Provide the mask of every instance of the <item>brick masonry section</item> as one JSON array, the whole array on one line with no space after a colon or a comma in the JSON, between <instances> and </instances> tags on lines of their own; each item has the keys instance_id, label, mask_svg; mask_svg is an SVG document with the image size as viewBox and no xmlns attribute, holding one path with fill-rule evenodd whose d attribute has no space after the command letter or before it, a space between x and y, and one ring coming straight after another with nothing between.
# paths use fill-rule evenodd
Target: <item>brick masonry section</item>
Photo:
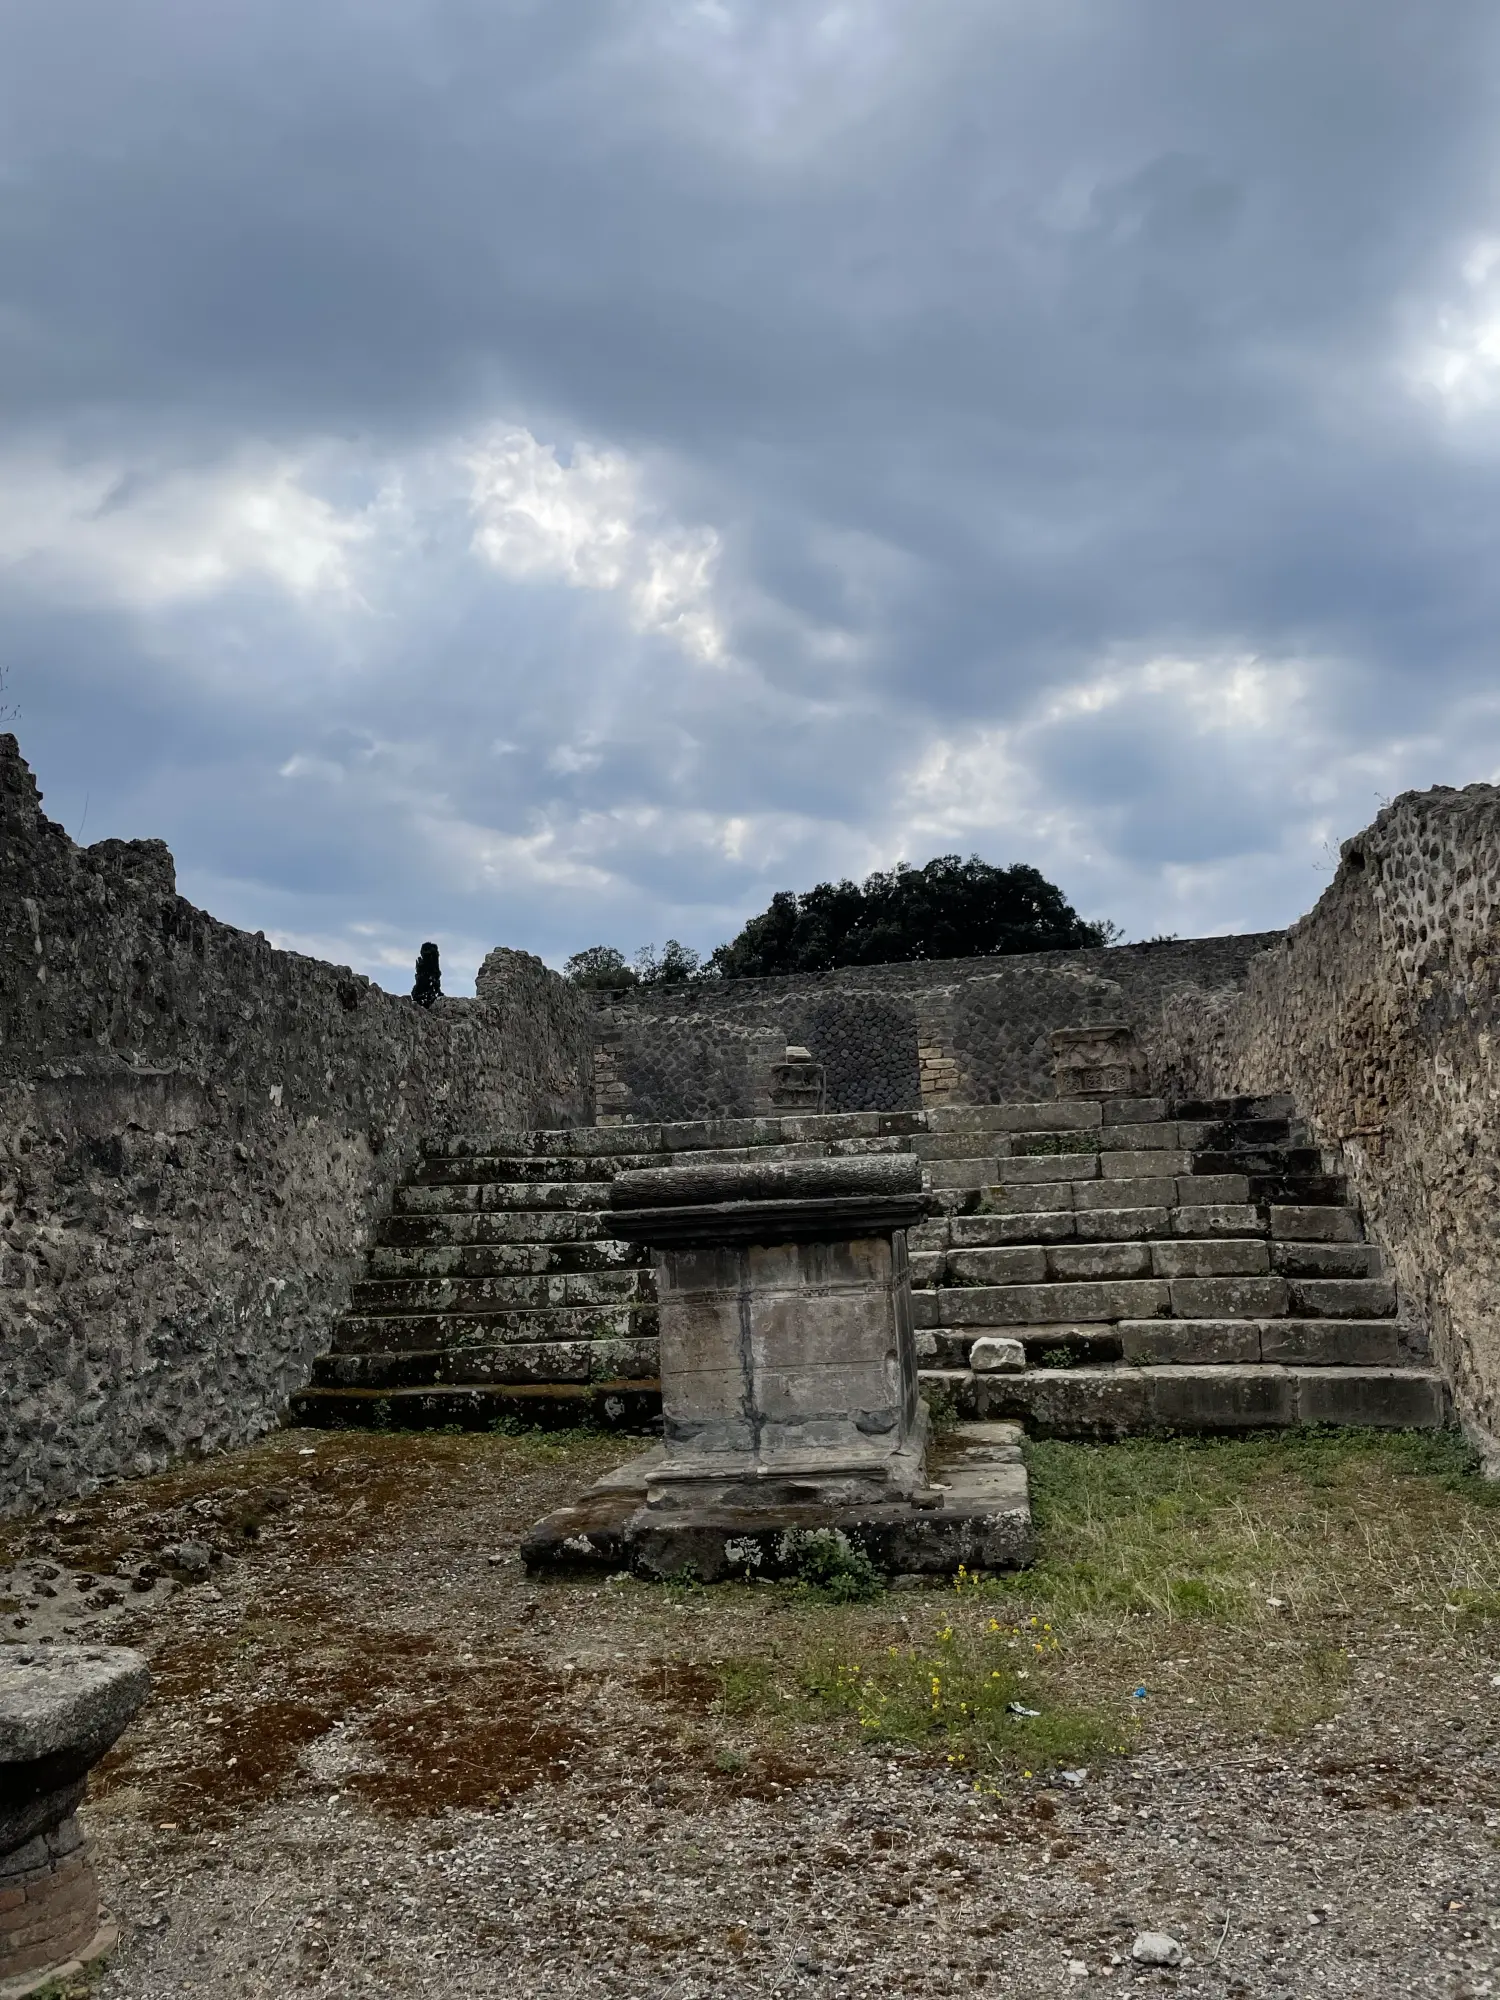
<instances>
[{"instance_id":1,"label":"brick masonry section","mask_svg":"<svg viewBox=\"0 0 1500 2000\"><path fill-rule=\"evenodd\" d=\"M43 1835L38 1835L10 1854L0 1857L0 1985L71 1960L89 1944L99 1925L98 1889L76 1819L70 1816Z\"/></svg>"}]
</instances>

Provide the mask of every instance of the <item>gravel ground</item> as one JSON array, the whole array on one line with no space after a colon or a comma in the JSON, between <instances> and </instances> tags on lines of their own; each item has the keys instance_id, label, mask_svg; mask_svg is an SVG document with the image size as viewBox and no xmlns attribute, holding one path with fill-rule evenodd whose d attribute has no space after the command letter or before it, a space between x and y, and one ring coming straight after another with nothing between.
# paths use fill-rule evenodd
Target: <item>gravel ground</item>
<instances>
[{"instance_id":1,"label":"gravel ground","mask_svg":"<svg viewBox=\"0 0 1500 2000\"><path fill-rule=\"evenodd\" d=\"M1500 1995L1500 1947L1493 1936L1500 1804L1495 1660L1470 1639L1441 1649L1411 1620L1375 1629L1353 1612L1324 1638L1353 1652L1334 1715L1287 1737L1245 1737L1198 1704L1188 1661L1162 1658L1137 1749L1071 1784L1045 1772L979 1794L939 1756L852 1741L839 1724L772 1724L721 1713L719 1663L779 1649L807 1615L778 1591L680 1592L593 1581L531 1584L513 1556L520 1530L624 1454L613 1444L544 1448L514 1440L352 1438L293 1432L177 1476L138 1483L7 1532L0 1602L13 1638L80 1635L142 1644L156 1664L156 1698L98 1777L86 1816L122 1945L88 1990L103 2000L275 1995L572 1996L1050 1994L1113 1990L1280 1996ZM874 1639L938 1605L921 1593L848 1613ZM1183 1945L1184 1965L1158 1971L1131 1960L1141 1931L1167 1932Z\"/></svg>"}]
</instances>

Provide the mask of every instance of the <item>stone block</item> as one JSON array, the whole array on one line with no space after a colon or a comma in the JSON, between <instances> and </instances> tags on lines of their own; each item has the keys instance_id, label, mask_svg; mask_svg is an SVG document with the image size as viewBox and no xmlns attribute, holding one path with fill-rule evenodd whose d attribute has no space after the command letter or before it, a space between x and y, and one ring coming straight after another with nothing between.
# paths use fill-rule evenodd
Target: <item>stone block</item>
<instances>
[{"instance_id":1,"label":"stone block","mask_svg":"<svg viewBox=\"0 0 1500 2000\"><path fill-rule=\"evenodd\" d=\"M1076 1212L1074 1233L1079 1240L1102 1241L1140 1241L1167 1233L1170 1210L1164 1207L1125 1207L1084 1210Z\"/></svg>"},{"instance_id":2,"label":"stone block","mask_svg":"<svg viewBox=\"0 0 1500 2000\"><path fill-rule=\"evenodd\" d=\"M1165 1099L1157 1097L1127 1098L1104 1099L1102 1106L1102 1123L1106 1126L1159 1122L1166 1119L1168 1107Z\"/></svg>"},{"instance_id":3,"label":"stone block","mask_svg":"<svg viewBox=\"0 0 1500 2000\"><path fill-rule=\"evenodd\" d=\"M1099 1157L1101 1176L1109 1180L1128 1180L1187 1175L1191 1169L1191 1156L1181 1151L1162 1148L1101 1153Z\"/></svg>"},{"instance_id":4,"label":"stone block","mask_svg":"<svg viewBox=\"0 0 1500 2000\"><path fill-rule=\"evenodd\" d=\"M913 1252L909 1258L910 1283L914 1289L926 1289L943 1282L946 1254L942 1252Z\"/></svg>"},{"instance_id":5,"label":"stone block","mask_svg":"<svg viewBox=\"0 0 1500 2000\"><path fill-rule=\"evenodd\" d=\"M1099 1322L1056 1322L1036 1324L1019 1323L992 1330L998 1335L1019 1339L1031 1355L1040 1350L1068 1346L1079 1349L1105 1347L1118 1350L1118 1341L1113 1323ZM967 1329L967 1336L971 1341L983 1333L984 1329Z\"/></svg>"},{"instance_id":6,"label":"stone block","mask_svg":"<svg viewBox=\"0 0 1500 2000\"><path fill-rule=\"evenodd\" d=\"M1014 1372L1025 1369L1027 1360L1025 1347L1019 1338L987 1335L974 1340L969 1355L969 1365L975 1373Z\"/></svg>"},{"instance_id":7,"label":"stone block","mask_svg":"<svg viewBox=\"0 0 1500 2000\"><path fill-rule=\"evenodd\" d=\"M1248 1320L1165 1320L1121 1322L1118 1330L1125 1362L1136 1365L1218 1365L1261 1362L1260 1322Z\"/></svg>"},{"instance_id":8,"label":"stone block","mask_svg":"<svg viewBox=\"0 0 1500 2000\"><path fill-rule=\"evenodd\" d=\"M1272 1238L1310 1242L1353 1243L1360 1241L1361 1232L1359 1218L1353 1208L1331 1205L1323 1206L1273 1205L1270 1210L1270 1227Z\"/></svg>"},{"instance_id":9,"label":"stone block","mask_svg":"<svg viewBox=\"0 0 1500 2000\"><path fill-rule=\"evenodd\" d=\"M1101 1108L1099 1101L1059 1099L1028 1104L1015 1104L985 1107L991 1121L989 1128L1010 1133L1088 1131L1098 1129L1102 1122L1108 1122L1108 1106Z\"/></svg>"},{"instance_id":10,"label":"stone block","mask_svg":"<svg viewBox=\"0 0 1500 2000\"><path fill-rule=\"evenodd\" d=\"M1047 1276L1047 1253L1039 1247L997 1247L992 1248L949 1252L947 1259L947 1281L950 1286L988 1286L1044 1282Z\"/></svg>"},{"instance_id":11,"label":"stone block","mask_svg":"<svg viewBox=\"0 0 1500 2000\"><path fill-rule=\"evenodd\" d=\"M1259 1238L1244 1239L1198 1238L1158 1242L1152 1246L1152 1267L1155 1275L1167 1278L1253 1277L1267 1275L1271 1269L1267 1242Z\"/></svg>"},{"instance_id":12,"label":"stone block","mask_svg":"<svg viewBox=\"0 0 1500 2000\"><path fill-rule=\"evenodd\" d=\"M1133 1122L1127 1130L1112 1130L1103 1137L1101 1150L1128 1149L1134 1151L1180 1151L1183 1143L1178 1139L1178 1125L1171 1120Z\"/></svg>"},{"instance_id":13,"label":"stone block","mask_svg":"<svg viewBox=\"0 0 1500 2000\"><path fill-rule=\"evenodd\" d=\"M1394 1320L1288 1319L1260 1322L1261 1359L1289 1366L1379 1368L1401 1367L1412 1359L1405 1345L1405 1330Z\"/></svg>"},{"instance_id":14,"label":"stone block","mask_svg":"<svg viewBox=\"0 0 1500 2000\"><path fill-rule=\"evenodd\" d=\"M1370 1279L1324 1280L1292 1279L1287 1281L1289 1293L1289 1309L1293 1314L1314 1317L1358 1318L1389 1316L1396 1311L1396 1293L1394 1285L1387 1281Z\"/></svg>"},{"instance_id":15,"label":"stone block","mask_svg":"<svg viewBox=\"0 0 1500 2000\"><path fill-rule=\"evenodd\" d=\"M950 1223L945 1219L930 1219L906 1231L908 1251L913 1254L945 1250L950 1242Z\"/></svg>"},{"instance_id":16,"label":"stone block","mask_svg":"<svg viewBox=\"0 0 1500 2000\"><path fill-rule=\"evenodd\" d=\"M1215 1203L1179 1207L1171 1213L1171 1233L1181 1237L1246 1237L1265 1233L1265 1225L1261 1222L1258 1210L1251 1204L1230 1204Z\"/></svg>"},{"instance_id":17,"label":"stone block","mask_svg":"<svg viewBox=\"0 0 1500 2000\"><path fill-rule=\"evenodd\" d=\"M991 1134L977 1135L971 1132L951 1132L919 1136L912 1142L912 1150L916 1157L928 1163L939 1161L970 1160L979 1157L993 1160L1009 1147L1009 1139L997 1139Z\"/></svg>"},{"instance_id":18,"label":"stone block","mask_svg":"<svg viewBox=\"0 0 1500 2000\"><path fill-rule=\"evenodd\" d=\"M1450 1399L1445 1381L1436 1370L1327 1368L1297 1371L1298 1415L1302 1423L1365 1427L1438 1428L1450 1421Z\"/></svg>"},{"instance_id":19,"label":"stone block","mask_svg":"<svg viewBox=\"0 0 1500 2000\"><path fill-rule=\"evenodd\" d=\"M1015 1417L1043 1435L1113 1439L1151 1428L1149 1383L1145 1370L1123 1367L1095 1369L1027 1369L1024 1373L975 1377L975 1406L980 1417Z\"/></svg>"},{"instance_id":20,"label":"stone block","mask_svg":"<svg viewBox=\"0 0 1500 2000\"><path fill-rule=\"evenodd\" d=\"M1177 1179L1175 1202L1182 1206L1219 1205L1244 1205L1250 1201L1249 1179L1243 1174L1226 1173L1222 1174L1184 1174Z\"/></svg>"},{"instance_id":21,"label":"stone block","mask_svg":"<svg viewBox=\"0 0 1500 2000\"><path fill-rule=\"evenodd\" d=\"M990 1325L1007 1328L1028 1323L1039 1325L1067 1321L1110 1321L1126 1318L1144 1318L1166 1313L1171 1305L1168 1284L1154 1280L1029 1284L944 1290L939 1296L942 1325Z\"/></svg>"},{"instance_id":22,"label":"stone block","mask_svg":"<svg viewBox=\"0 0 1500 2000\"><path fill-rule=\"evenodd\" d=\"M1006 1159L994 1178L1006 1187L1033 1185L1043 1183L1073 1183L1095 1179L1099 1172L1099 1155L1092 1152L1011 1157Z\"/></svg>"},{"instance_id":23,"label":"stone block","mask_svg":"<svg viewBox=\"0 0 1500 2000\"><path fill-rule=\"evenodd\" d=\"M1285 1280L1269 1277L1180 1278L1171 1280L1171 1310L1174 1317L1189 1319L1261 1318L1284 1314L1287 1309L1287 1286Z\"/></svg>"},{"instance_id":24,"label":"stone block","mask_svg":"<svg viewBox=\"0 0 1500 2000\"><path fill-rule=\"evenodd\" d=\"M911 1320L914 1328L930 1329L939 1326L939 1293L935 1291L912 1292L910 1302Z\"/></svg>"},{"instance_id":25,"label":"stone block","mask_svg":"<svg viewBox=\"0 0 1500 2000\"><path fill-rule=\"evenodd\" d=\"M932 1161L926 1169L925 1176L931 1188L969 1191L984 1188L997 1180L1001 1166L994 1154L983 1157ZM1007 1161L1005 1165L1007 1172L1013 1163Z\"/></svg>"},{"instance_id":26,"label":"stone block","mask_svg":"<svg viewBox=\"0 0 1500 2000\"><path fill-rule=\"evenodd\" d=\"M1016 1244L1039 1244L1070 1239L1074 1236L1075 1215L1071 1209L1024 1215L982 1215L953 1218L948 1225L953 1248L980 1248Z\"/></svg>"},{"instance_id":27,"label":"stone block","mask_svg":"<svg viewBox=\"0 0 1500 2000\"><path fill-rule=\"evenodd\" d=\"M1345 1278L1358 1279L1379 1278L1382 1274L1382 1256L1376 1245L1363 1243L1311 1243L1291 1241L1275 1241L1271 1247L1273 1269L1282 1275L1299 1278Z\"/></svg>"},{"instance_id":28,"label":"stone block","mask_svg":"<svg viewBox=\"0 0 1500 2000\"><path fill-rule=\"evenodd\" d=\"M1155 1426L1190 1432L1224 1432L1286 1426L1296 1417L1295 1386L1284 1371L1254 1363L1220 1366L1154 1368L1148 1371L1151 1415Z\"/></svg>"},{"instance_id":29,"label":"stone block","mask_svg":"<svg viewBox=\"0 0 1500 2000\"><path fill-rule=\"evenodd\" d=\"M1034 1185L1018 1185L1010 1183L992 1186L985 1191L988 1211L997 1214L1028 1214L1063 1211L1074 1206L1075 1189L1072 1184L1065 1181L1060 1183L1045 1183Z\"/></svg>"},{"instance_id":30,"label":"stone block","mask_svg":"<svg viewBox=\"0 0 1500 2000\"><path fill-rule=\"evenodd\" d=\"M1058 1280L1093 1280L1142 1278L1152 1276L1151 1251L1146 1243L1118 1242L1079 1243L1058 1246L1047 1251L1047 1275Z\"/></svg>"},{"instance_id":31,"label":"stone block","mask_svg":"<svg viewBox=\"0 0 1500 2000\"><path fill-rule=\"evenodd\" d=\"M1174 1206L1177 1198L1177 1181L1174 1177L1152 1176L1125 1180L1111 1179L1078 1184L1074 1189L1074 1206L1080 1209L1166 1208Z\"/></svg>"}]
</instances>

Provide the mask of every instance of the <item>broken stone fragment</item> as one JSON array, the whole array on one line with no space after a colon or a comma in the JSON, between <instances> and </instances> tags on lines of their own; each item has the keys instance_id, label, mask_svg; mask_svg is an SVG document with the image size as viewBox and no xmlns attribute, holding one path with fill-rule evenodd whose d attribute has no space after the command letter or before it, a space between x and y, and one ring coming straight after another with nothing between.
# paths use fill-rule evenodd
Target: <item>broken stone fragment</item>
<instances>
[{"instance_id":1,"label":"broken stone fragment","mask_svg":"<svg viewBox=\"0 0 1500 2000\"><path fill-rule=\"evenodd\" d=\"M977 1372L1012 1372L1024 1370L1026 1366L1026 1353L1024 1345L1019 1339L997 1336L983 1336L975 1341L970 1351L970 1367Z\"/></svg>"}]
</instances>

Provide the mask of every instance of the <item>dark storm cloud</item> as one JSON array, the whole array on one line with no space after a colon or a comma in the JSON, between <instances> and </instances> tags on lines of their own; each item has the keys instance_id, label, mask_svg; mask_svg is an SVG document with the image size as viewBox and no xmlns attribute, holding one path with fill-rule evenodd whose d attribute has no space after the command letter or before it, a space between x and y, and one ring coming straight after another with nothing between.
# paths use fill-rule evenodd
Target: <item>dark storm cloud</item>
<instances>
[{"instance_id":1,"label":"dark storm cloud","mask_svg":"<svg viewBox=\"0 0 1500 2000\"><path fill-rule=\"evenodd\" d=\"M1255 9L972 0L618 0L574 7L485 0L236 1L58 0L0 23L0 647L53 808L86 834L162 832L178 850L185 888L221 913L399 975L415 936L438 934L463 964L499 937L548 952L675 931L710 946L774 888L953 846L1040 862L1086 907L1143 931L1282 922L1313 898L1327 849L1401 785L1489 776L1500 763L1494 676L1498 324L1494 10L1456 3L1435 19L1392 0L1276 0Z\"/></svg>"}]
</instances>

